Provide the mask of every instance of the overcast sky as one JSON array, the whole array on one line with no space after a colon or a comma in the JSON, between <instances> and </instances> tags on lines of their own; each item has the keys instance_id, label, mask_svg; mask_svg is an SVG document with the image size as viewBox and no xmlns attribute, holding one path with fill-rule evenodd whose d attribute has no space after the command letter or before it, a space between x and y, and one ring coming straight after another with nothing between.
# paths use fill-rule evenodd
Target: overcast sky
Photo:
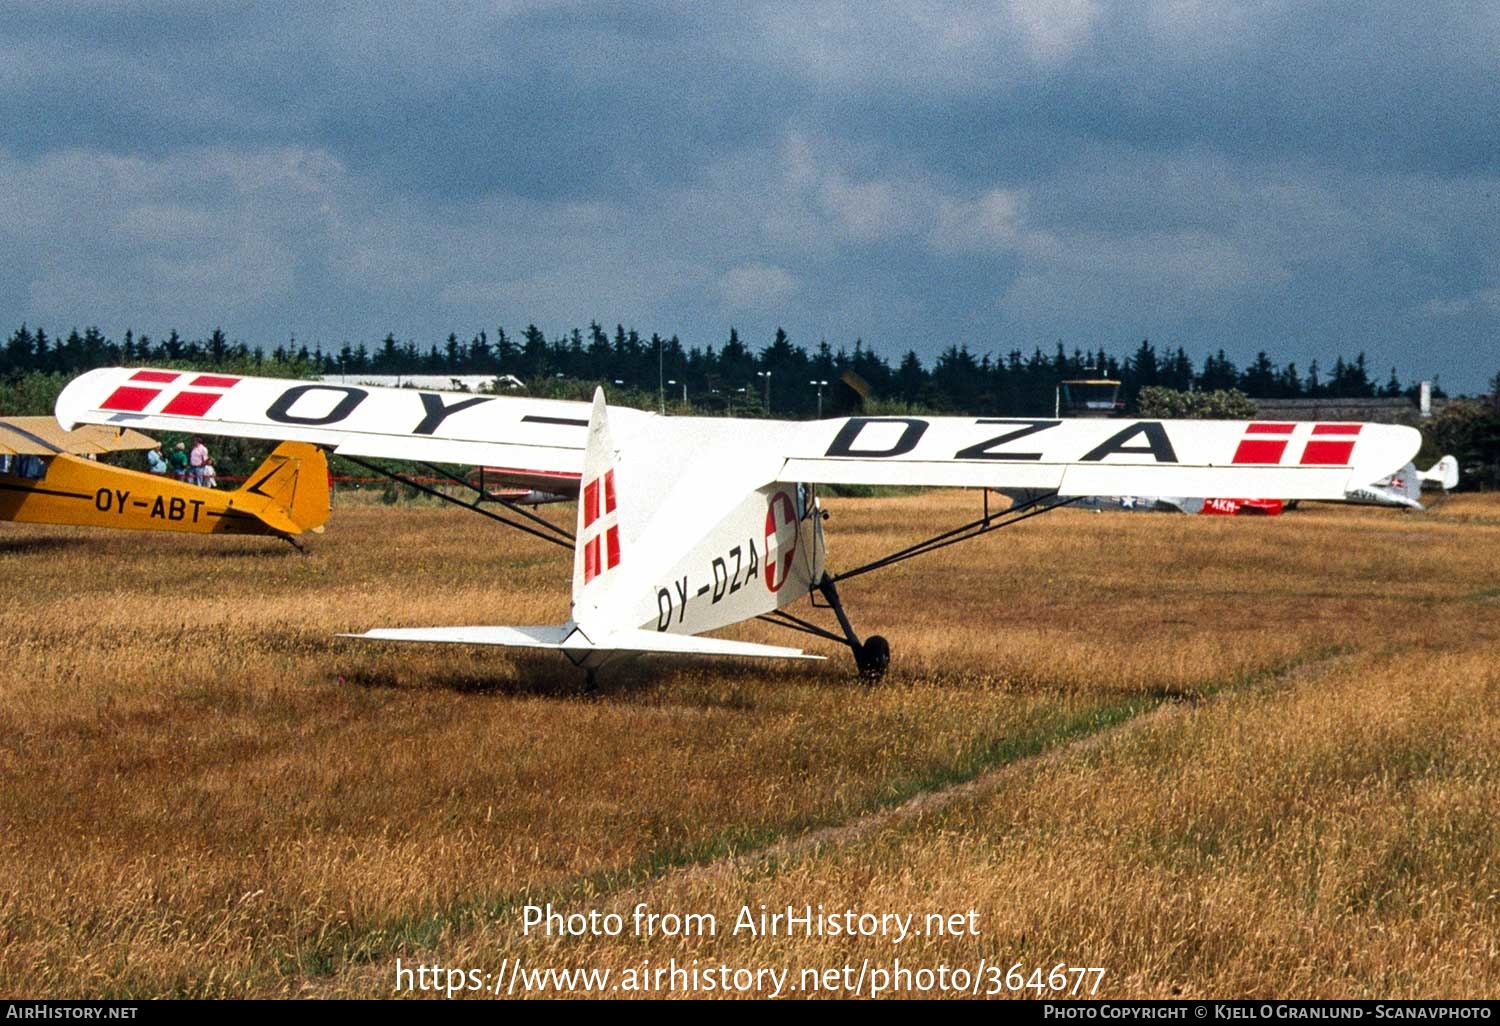
<instances>
[{"instance_id":1,"label":"overcast sky","mask_svg":"<svg viewBox=\"0 0 1500 1026\"><path fill-rule=\"evenodd\" d=\"M0 26L0 324L203 335L216 326L249 343L376 341L388 332L422 344L535 322L551 337L594 320L719 346L733 324L756 350L782 325L798 344L865 342L894 362L910 347L926 359L959 341L978 352L1103 346L1122 356L1146 337L1201 359L1222 346L1241 366L1263 348L1280 364L1367 353L1376 376L1437 377L1451 391L1481 391L1500 363L1500 4L1287 2L789 3L274 4L8 0Z\"/></svg>"}]
</instances>

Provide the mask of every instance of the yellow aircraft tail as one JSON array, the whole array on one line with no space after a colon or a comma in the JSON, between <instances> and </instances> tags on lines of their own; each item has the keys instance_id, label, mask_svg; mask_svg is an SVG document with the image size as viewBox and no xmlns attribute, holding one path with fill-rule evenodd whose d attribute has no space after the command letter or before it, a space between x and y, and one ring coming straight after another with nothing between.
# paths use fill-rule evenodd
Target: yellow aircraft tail
<instances>
[{"instance_id":1,"label":"yellow aircraft tail","mask_svg":"<svg viewBox=\"0 0 1500 1026\"><path fill-rule=\"evenodd\" d=\"M230 497L230 507L251 514L275 530L291 536L308 531L320 532L330 513L329 473L326 458L317 446L297 442L282 442Z\"/></svg>"}]
</instances>

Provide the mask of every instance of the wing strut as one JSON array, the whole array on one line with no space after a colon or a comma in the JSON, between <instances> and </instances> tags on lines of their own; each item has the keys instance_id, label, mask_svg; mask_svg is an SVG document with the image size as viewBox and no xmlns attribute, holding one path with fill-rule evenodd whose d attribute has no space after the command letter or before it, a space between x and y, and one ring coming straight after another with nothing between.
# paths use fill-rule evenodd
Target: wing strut
<instances>
[{"instance_id":1,"label":"wing strut","mask_svg":"<svg viewBox=\"0 0 1500 1026\"><path fill-rule=\"evenodd\" d=\"M843 635L832 632L782 610L759 616L758 619L786 628L847 645L853 654L861 678L868 682L879 681L884 675L891 659L888 640L877 634L862 641L850 621L837 591L837 582L851 578L991 532L1074 502L1075 498L1059 499L1055 490L996 513L990 511L988 490L985 491L983 517L897 551L879 559L836 575L826 573L814 586L813 596L822 595L827 605L813 607L832 609Z\"/></svg>"},{"instance_id":2,"label":"wing strut","mask_svg":"<svg viewBox=\"0 0 1500 1026\"><path fill-rule=\"evenodd\" d=\"M829 579L835 582L846 580L879 569L1012 525L1077 501L1078 496L1059 500L1056 492L1050 492L1021 504L993 514L989 510L989 492L985 490L984 514L981 518L939 534L861 566L833 575Z\"/></svg>"},{"instance_id":3,"label":"wing strut","mask_svg":"<svg viewBox=\"0 0 1500 1026\"><path fill-rule=\"evenodd\" d=\"M529 520L537 521L549 529L551 534L507 518L480 506L477 499L474 503L469 503L396 472L348 454L337 454L342 458L363 468L407 486L428 495L483 515L522 532L571 550L574 546L571 534L531 512L518 508L503 500L497 500L509 510ZM467 487L468 483L452 478Z\"/></svg>"},{"instance_id":4,"label":"wing strut","mask_svg":"<svg viewBox=\"0 0 1500 1026\"><path fill-rule=\"evenodd\" d=\"M770 613L759 615L757 619L782 627L824 639L840 643L847 643L847 639L808 621L782 610L776 610Z\"/></svg>"}]
</instances>

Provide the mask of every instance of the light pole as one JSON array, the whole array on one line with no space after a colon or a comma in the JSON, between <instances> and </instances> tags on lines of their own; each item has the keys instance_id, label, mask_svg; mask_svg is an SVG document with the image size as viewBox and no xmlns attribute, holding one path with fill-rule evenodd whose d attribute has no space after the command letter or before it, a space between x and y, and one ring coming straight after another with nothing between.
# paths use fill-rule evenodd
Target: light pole
<instances>
[{"instance_id":1,"label":"light pole","mask_svg":"<svg viewBox=\"0 0 1500 1026\"><path fill-rule=\"evenodd\" d=\"M659 413L664 414L663 358L663 346L661 338L658 334L656 337L656 346L658 355L659 397Z\"/></svg>"},{"instance_id":2,"label":"light pole","mask_svg":"<svg viewBox=\"0 0 1500 1026\"><path fill-rule=\"evenodd\" d=\"M822 419L822 391L829 383L825 380L813 380L808 383L817 387L817 418Z\"/></svg>"},{"instance_id":3,"label":"light pole","mask_svg":"<svg viewBox=\"0 0 1500 1026\"><path fill-rule=\"evenodd\" d=\"M766 413L769 415L771 411L770 398L770 392L772 371L767 370L762 372L756 372L756 376L765 378L765 405Z\"/></svg>"}]
</instances>

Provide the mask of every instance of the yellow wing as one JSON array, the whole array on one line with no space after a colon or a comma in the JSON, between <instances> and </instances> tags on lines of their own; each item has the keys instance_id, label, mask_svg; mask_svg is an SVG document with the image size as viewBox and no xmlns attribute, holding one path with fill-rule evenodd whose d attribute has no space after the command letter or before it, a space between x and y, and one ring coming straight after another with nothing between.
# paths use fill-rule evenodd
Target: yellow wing
<instances>
[{"instance_id":1,"label":"yellow wing","mask_svg":"<svg viewBox=\"0 0 1500 1026\"><path fill-rule=\"evenodd\" d=\"M152 449L157 445L155 440L136 430L98 425L83 425L71 431L62 429L56 420L49 416L0 418L0 455L31 455L45 457L66 453L81 455Z\"/></svg>"}]
</instances>

